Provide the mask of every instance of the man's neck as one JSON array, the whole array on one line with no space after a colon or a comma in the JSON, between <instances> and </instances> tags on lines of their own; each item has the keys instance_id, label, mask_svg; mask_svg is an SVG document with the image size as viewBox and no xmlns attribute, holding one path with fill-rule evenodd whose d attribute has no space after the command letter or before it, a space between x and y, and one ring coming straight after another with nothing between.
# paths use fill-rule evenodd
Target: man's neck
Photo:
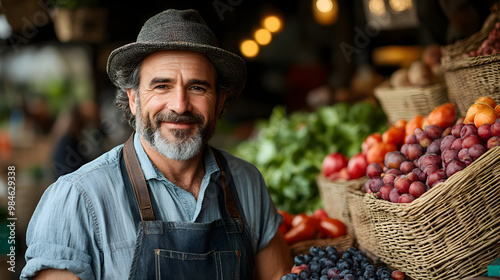
<instances>
[{"instance_id":1,"label":"man's neck","mask_svg":"<svg viewBox=\"0 0 500 280\"><path fill-rule=\"evenodd\" d=\"M189 192L197 199L199 192L202 180L204 176L205 172L203 157L203 150L197 155L189 160L183 161L174 160L167 157L160 153L141 137L139 137L141 143L145 151L149 158L159 171L171 182L177 186Z\"/></svg>"}]
</instances>

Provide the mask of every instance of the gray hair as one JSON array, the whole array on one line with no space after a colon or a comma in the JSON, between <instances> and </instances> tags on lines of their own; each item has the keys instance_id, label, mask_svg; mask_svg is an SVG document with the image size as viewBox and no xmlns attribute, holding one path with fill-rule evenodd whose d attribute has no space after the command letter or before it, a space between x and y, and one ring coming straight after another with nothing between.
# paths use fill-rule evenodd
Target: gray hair
<instances>
[{"instance_id":1,"label":"gray hair","mask_svg":"<svg viewBox=\"0 0 500 280\"><path fill-rule=\"evenodd\" d=\"M140 78L141 63L140 63L134 67L118 70L116 74L115 86L117 87L115 99L115 104L124 114L125 118L128 122L131 127L135 130L135 115L133 115L130 109L129 101L127 91L127 89L132 89L136 94L139 92ZM234 98L230 91L232 90L232 86L224 84L218 79L219 75L217 73L216 78L216 82L217 102L221 92L226 92L227 94L219 119L223 117L226 110L230 101Z\"/></svg>"}]
</instances>

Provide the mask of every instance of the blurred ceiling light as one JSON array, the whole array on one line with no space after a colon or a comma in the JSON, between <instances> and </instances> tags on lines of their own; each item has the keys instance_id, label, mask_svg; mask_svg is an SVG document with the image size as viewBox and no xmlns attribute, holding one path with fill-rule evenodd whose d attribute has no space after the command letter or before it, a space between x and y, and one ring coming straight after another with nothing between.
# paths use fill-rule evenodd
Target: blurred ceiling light
<instances>
[{"instance_id":1,"label":"blurred ceiling light","mask_svg":"<svg viewBox=\"0 0 500 280\"><path fill-rule=\"evenodd\" d=\"M323 13L327 13L331 11L333 7L333 4L331 0L316 0L316 6L317 10Z\"/></svg>"},{"instance_id":2,"label":"blurred ceiling light","mask_svg":"<svg viewBox=\"0 0 500 280\"><path fill-rule=\"evenodd\" d=\"M9 38L12 32L12 29L5 15L1 14L0 15L0 39L1 39L5 40Z\"/></svg>"},{"instance_id":3,"label":"blurred ceiling light","mask_svg":"<svg viewBox=\"0 0 500 280\"><path fill-rule=\"evenodd\" d=\"M412 8L412 0L389 0L389 4L392 9L396 12L402 12L406 10L408 10Z\"/></svg>"},{"instance_id":4,"label":"blurred ceiling light","mask_svg":"<svg viewBox=\"0 0 500 280\"><path fill-rule=\"evenodd\" d=\"M270 15L270 16L265 17L263 21L263 26L268 30L273 33L275 33L281 30L282 28L282 21L279 17L274 15Z\"/></svg>"},{"instance_id":5,"label":"blurred ceiling light","mask_svg":"<svg viewBox=\"0 0 500 280\"><path fill-rule=\"evenodd\" d=\"M330 25L336 22L338 17L338 5L337 0L313 0L313 14L316 22L322 25Z\"/></svg>"},{"instance_id":6,"label":"blurred ceiling light","mask_svg":"<svg viewBox=\"0 0 500 280\"><path fill-rule=\"evenodd\" d=\"M370 12L374 14L374 15L381 16L381 17L385 15L386 11L384 0L369 0L369 4L368 4Z\"/></svg>"},{"instance_id":7,"label":"blurred ceiling light","mask_svg":"<svg viewBox=\"0 0 500 280\"><path fill-rule=\"evenodd\" d=\"M266 45L270 43L272 39L272 34L267 29L263 29L263 28L255 31L254 36L256 42L261 45Z\"/></svg>"},{"instance_id":8,"label":"blurred ceiling light","mask_svg":"<svg viewBox=\"0 0 500 280\"><path fill-rule=\"evenodd\" d=\"M246 57L251 58L257 56L257 55L259 52L259 47L257 43L253 40L247 39L249 40L244 40L240 45L240 50L242 54Z\"/></svg>"}]
</instances>

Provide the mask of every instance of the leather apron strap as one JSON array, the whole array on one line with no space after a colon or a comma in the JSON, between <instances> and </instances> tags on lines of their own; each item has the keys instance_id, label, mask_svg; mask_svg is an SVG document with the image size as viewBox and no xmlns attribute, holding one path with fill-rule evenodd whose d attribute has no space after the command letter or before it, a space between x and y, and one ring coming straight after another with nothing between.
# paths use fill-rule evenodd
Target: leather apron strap
<instances>
[{"instance_id":1,"label":"leather apron strap","mask_svg":"<svg viewBox=\"0 0 500 280\"><path fill-rule=\"evenodd\" d=\"M233 197L232 198L230 187L225 173L219 158L220 154L213 149L212 150L214 155L218 166L219 166L220 172L221 181L223 188L225 202L226 210L227 211L229 216L233 221L237 221L241 220L239 212L235 204ZM240 231L243 231L243 223L241 222L239 223L240 227Z\"/></svg>"},{"instance_id":2,"label":"leather apron strap","mask_svg":"<svg viewBox=\"0 0 500 280\"><path fill-rule=\"evenodd\" d=\"M123 152L126 169L131 182L136 200L137 201L141 219L143 221L154 221L155 217L147 185L135 151L133 142L134 136L134 132L124 145Z\"/></svg>"}]
</instances>

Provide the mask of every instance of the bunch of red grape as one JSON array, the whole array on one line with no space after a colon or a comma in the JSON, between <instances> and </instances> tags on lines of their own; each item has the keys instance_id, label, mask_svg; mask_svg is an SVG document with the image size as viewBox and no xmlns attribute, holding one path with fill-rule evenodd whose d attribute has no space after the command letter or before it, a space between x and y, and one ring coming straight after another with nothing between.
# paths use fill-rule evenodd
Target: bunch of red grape
<instances>
[{"instance_id":1,"label":"bunch of red grape","mask_svg":"<svg viewBox=\"0 0 500 280\"><path fill-rule=\"evenodd\" d=\"M487 55L498 53L500 53L500 22L496 22L494 29L489 33L488 38L486 38L478 48L477 50L470 51L469 56L472 57Z\"/></svg>"},{"instance_id":2,"label":"bunch of red grape","mask_svg":"<svg viewBox=\"0 0 500 280\"><path fill-rule=\"evenodd\" d=\"M465 124L459 121L455 125L444 130L436 125L429 125L423 129L417 128L414 133L407 136L400 150L386 154L383 168L379 163L373 163L368 166L366 175L370 178L365 184L365 191L385 200L397 203L409 203L437 184L443 182L452 175L464 169L488 150L500 145L500 118L492 124L483 124L477 128L473 123Z\"/></svg>"},{"instance_id":3,"label":"bunch of red grape","mask_svg":"<svg viewBox=\"0 0 500 280\"><path fill-rule=\"evenodd\" d=\"M349 247L346 251L338 250L332 246L328 246L324 249L318 246L311 246L307 254L300 254L294 257L294 266L291 272L283 276L280 280L342 280L401 280L405 280L405 275L402 271L396 270L391 271L388 267L382 264L378 265L373 264L367 257L366 252L359 250L354 247Z\"/></svg>"}]
</instances>

